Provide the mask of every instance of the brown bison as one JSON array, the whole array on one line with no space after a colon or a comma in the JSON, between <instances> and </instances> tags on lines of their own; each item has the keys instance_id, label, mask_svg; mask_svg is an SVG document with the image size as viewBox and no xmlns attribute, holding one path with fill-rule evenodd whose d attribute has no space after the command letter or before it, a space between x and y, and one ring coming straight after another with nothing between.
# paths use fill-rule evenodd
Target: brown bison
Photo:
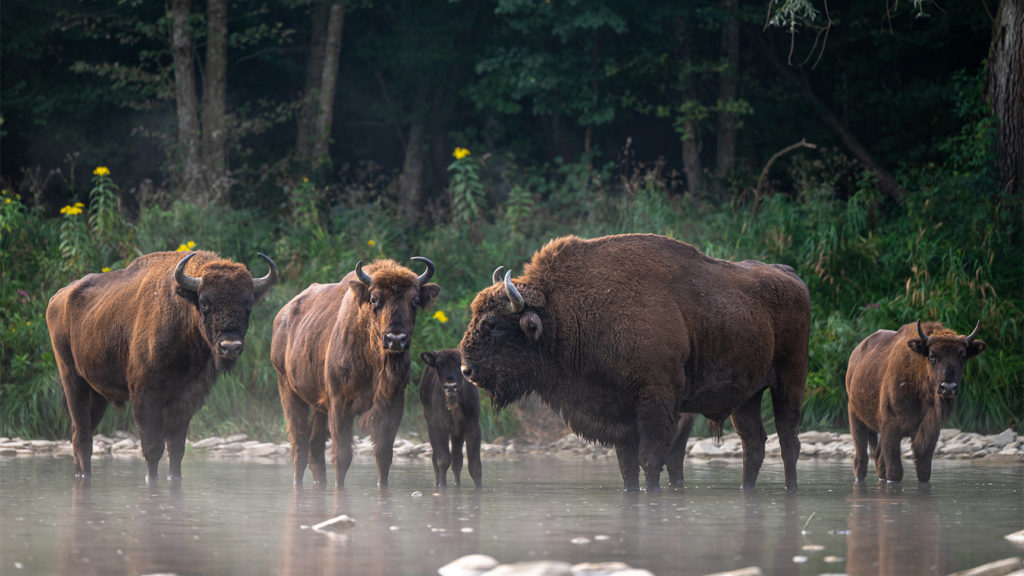
<instances>
[{"instance_id":1,"label":"brown bison","mask_svg":"<svg viewBox=\"0 0 1024 576\"><path fill-rule=\"evenodd\" d=\"M450 465L452 470L456 487L460 486L463 460L463 445L465 444L469 473L477 488L482 487L482 470L480 456L481 443L480 412L480 398L476 388L466 382L461 373L461 356L456 348L437 351L427 351L420 354L427 367L424 371L419 386L419 393L432 451L432 461L436 487L447 486L446 476Z\"/></svg>"},{"instance_id":2,"label":"brown bison","mask_svg":"<svg viewBox=\"0 0 1024 576\"><path fill-rule=\"evenodd\" d=\"M518 279L506 273L503 281L481 291L472 302L472 319L460 345L465 377L490 393L496 410L532 392L561 414L579 436L615 446L626 490L639 490L639 467L644 467L647 491L659 490L659 473L671 456L678 456L689 430L678 423L682 412L701 413L717 424L730 414L744 449L743 488L753 489L764 455L765 432L761 416L761 393L771 391L788 489L797 488L796 463L799 452L798 425L807 369L810 315L809 290L790 267L750 261L732 262L709 258L690 245L658 235L630 234L586 240L571 236L553 240L535 254Z\"/></svg>"},{"instance_id":3,"label":"brown bison","mask_svg":"<svg viewBox=\"0 0 1024 576\"><path fill-rule=\"evenodd\" d=\"M865 479L867 467L867 448L870 444L879 479L900 483L904 477L899 448L903 437L911 437L918 482L929 482L931 473L931 464L942 423L952 412L967 359L981 353L987 345L977 337L980 321L969 336L964 337L936 322L922 324L904 324L898 331L879 330L858 344L850 356L846 377L850 426L855 446L854 468L856 482Z\"/></svg>"},{"instance_id":4,"label":"brown bison","mask_svg":"<svg viewBox=\"0 0 1024 576\"><path fill-rule=\"evenodd\" d=\"M219 371L232 368L242 351L253 304L275 283L278 272L271 258L259 253L271 268L266 276L254 279L243 265L202 250L185 255L179 252L160 252L141 256L124 269L102 274L89 274L58 291L49 301L46 319L71 419L76 477L91 477L92 438L110 402L118 406L130 401L148 470L146 482L154 482L166 442L170 462L169 478L181 479L181 465L189 422L211 389Z\"/></svg>"},{"instance_id":5,"label":"brown bison","mask_svg":"<svg viewBox=\"0 0 1024 576\"><path fill-rule=\"evenodd\" d=\"M440 294L440 286L428 282L434 272L434 264L426 258L413 257L428 267L421 276L389 259L377 260L364 269L362 261L337 284L312 284L282 308L275 318L271 348L271 360L278 373L278 386L291 444L294 483L300 486L307 463L316 483L326 483L325 444L329 433L332 443L336 485L342 487L352 459L353 422L359 414L366 413L378 469L378 487L387 487L395 436L403 414L405 389L408 385L411 363L409 350L418 309L428 307Z\"/></svg>"}]
</instances>

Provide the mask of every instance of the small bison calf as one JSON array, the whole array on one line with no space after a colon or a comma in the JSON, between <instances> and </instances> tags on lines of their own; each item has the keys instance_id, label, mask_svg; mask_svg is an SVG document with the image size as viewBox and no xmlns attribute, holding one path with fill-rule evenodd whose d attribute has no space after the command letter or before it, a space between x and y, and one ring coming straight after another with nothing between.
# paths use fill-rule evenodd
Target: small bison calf
<instances>
[{"instance_id":1,"label":"small bison calf","mask_svg":"<svg viewBox=\"0 0 1024 576\"><path fill-rule=\"evenodd\" d=\"M456 487L461 485L460 477L463 463L463 443L466 444L469 472L477 488L482 486L482 472L480 456L481 440L479 395L475 386L464 380L461 371L462 358L457 348L423 352L421 357L427 365L419 385L420 398L433 452L432 463L435 475L435 487L447 487L446 478L449 464L452 468Z\"/></svg>"},{"instance_id":2,"label":"small bison calf","mask_svg":"<svg viewBox=\"0 0 1024 576\"><path fill-rule=\"evenodd\" d=\"M852 352L847 369L846 384L851 432L855 446L854 466L855 480L860 483L866 476L868 446L870 445L879 479L894 482L902 481L903 469L900 457L901 438L911 437L918 482L930 481L932 460L942 423L952 412L967 359L980 354L987 345L977 337L978 326L967 336L962 336L936 322L903 325L898 331L880 330L865 339Z\"/></svg>"}]
</instances>

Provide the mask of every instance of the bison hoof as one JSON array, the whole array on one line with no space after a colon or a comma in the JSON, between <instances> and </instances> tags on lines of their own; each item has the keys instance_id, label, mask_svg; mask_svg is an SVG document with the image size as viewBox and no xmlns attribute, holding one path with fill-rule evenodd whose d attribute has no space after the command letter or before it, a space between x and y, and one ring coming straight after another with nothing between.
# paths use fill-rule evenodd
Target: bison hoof
<instances>
[{"instance_id":1,"label":"bison hoof","mask_svg":"<svg viewBox=\"0 0 1024 576\"><path fill-rule=\"evenodd\" d=\"M646 492L651 493L657 493L661 492L661 490L660 485L653 485L651 486L647 486L645 489Z\"/></svg>"}]
</instances>

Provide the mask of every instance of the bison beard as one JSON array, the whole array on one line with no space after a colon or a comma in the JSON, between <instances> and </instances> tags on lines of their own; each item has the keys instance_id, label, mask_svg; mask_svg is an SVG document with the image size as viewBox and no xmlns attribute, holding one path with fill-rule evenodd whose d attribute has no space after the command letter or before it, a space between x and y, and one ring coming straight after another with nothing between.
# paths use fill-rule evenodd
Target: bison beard
<instances>
[{"instance_id":1,"label":"bison beard","mask_svg":"<svg viewBox=\"0 0 1024 576\"><path fill-rule=\"evenodd\" d=\"M796 461L799 454L798 424L806 375L810 313L809 290L790 267L750 261L730 262L709 258L687 244L657 235L631 234L585 240L572 236L552 240L534 255L519 279L495 269L491 286L481 291L472 302L472 318L460 345L464 377L488 392L497 411L533 392L563 417L578 436L615 446L625 489L639 490L639 468L645 471L647 491L658 490L660 470L669 462L670 483L682 483L681 459L695 412L717 423L729 415L744 447L743 488L753 489L764 456L766 435L760 413L762 393L770 391L782 452L787 490L796 490Z\"/></svg>"}]
</instances>

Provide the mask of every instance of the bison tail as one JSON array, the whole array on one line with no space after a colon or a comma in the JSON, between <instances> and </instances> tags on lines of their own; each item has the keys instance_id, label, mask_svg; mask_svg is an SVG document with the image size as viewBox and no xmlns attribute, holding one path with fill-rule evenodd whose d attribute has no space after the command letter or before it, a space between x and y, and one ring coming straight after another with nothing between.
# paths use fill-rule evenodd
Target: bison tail
<instances>
[{"instance_id":1,"label":"bison tail","mask_svg":"<svg viewBox=\"0 0 1024 576\"><path fill-rule=\"evenodd\" d=\"M708 427L709 433L713 439L716 446L720 446L722 444L723 428L723 420L716 420L708 419Z\"/></svg>"}]
</instances>

